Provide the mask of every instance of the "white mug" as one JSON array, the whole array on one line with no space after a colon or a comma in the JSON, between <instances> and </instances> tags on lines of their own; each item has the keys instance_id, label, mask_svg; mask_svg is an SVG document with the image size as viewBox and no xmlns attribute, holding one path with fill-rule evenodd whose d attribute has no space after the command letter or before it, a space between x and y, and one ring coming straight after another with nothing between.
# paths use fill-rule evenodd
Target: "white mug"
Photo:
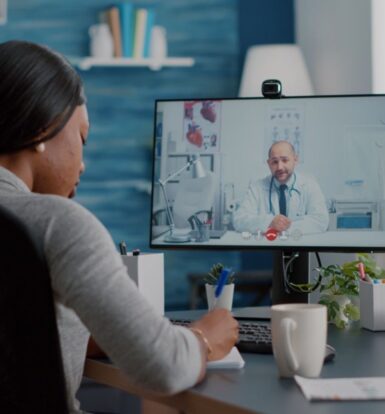
<instances>
[{"instance_id":1,"label":"white mug","mask_svg":"<svg viewBox=\"0 0 385 414\"><path fill-rule=\"evenodd\" d=\"M273 353L278 367L279 373L281 377L292 377L295 375L299 375L307 377L319 377L324 360L327 336L327 310L326 306L317 304L282 304L272 306L271 316Z\"/></svg>"}]
</instances>

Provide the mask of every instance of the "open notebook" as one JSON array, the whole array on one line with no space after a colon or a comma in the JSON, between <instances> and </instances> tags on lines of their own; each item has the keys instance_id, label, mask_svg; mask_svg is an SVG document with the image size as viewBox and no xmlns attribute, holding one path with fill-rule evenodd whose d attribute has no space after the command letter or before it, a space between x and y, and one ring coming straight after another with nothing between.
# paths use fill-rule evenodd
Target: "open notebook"
<instances>
[{"instance_id":1,"label":"open notebook","mask_svg":"<svg viewBox=\"0 0 385 414\"><path fill-rule=\"evenodd\" d=\"M209 361L207 364L207 369L238 369L242 368L245 364L245 362L241 355L236 347L233 347L229 354L227 355L222 359L214 361Z\"/></svg>"}]
</instances>

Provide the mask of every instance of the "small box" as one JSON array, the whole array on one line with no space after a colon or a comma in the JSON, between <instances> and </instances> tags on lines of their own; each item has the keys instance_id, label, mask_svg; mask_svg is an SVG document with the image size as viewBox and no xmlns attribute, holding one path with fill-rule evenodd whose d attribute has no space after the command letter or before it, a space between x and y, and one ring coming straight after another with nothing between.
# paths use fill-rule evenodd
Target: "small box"
<instances>
[{"instance_id":1,"label":"small box","mask_svg":"<svg viewBox=\"0 0 385 414\"><path fill-rule=\"evenodd\" d=\"M381 331L385 330L385 284L381 283L376 284L365 281L360 281L360 318L362 327L374 331Z\"/></svg>"},{"instance_id":2,"label":"small box","mask_svg":"<svg viewBox=\"0 0 385 414\"><path fill-rule=\"evenodd\" d=\"M127 253L127 255L122 255L123 261L127 268L129 276L136 284L141 293L155 309L159 314L164 315L164 253L141 253L138 255L134 255L131 253Z\"/></svg>"}]
</instances>

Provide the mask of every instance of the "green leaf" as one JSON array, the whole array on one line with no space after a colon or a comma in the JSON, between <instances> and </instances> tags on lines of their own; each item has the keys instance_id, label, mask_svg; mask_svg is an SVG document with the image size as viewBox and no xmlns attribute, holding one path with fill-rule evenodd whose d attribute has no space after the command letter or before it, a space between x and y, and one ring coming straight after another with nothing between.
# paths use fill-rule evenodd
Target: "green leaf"
<instances>
[{"instance_id":1,"label":"green leaf","mask_svg":"<svg viewBox=\"0 0 385 414\"><path fill-rule=\"evenodd\" d=\"M351 303L350 303L346 305L343 312L346 317L351 320L356 321L360 319L360 311L358 307Z\"/></svg>"},{"instance_id":2,"label":"green leaf","mask_svg":"<svg viewBox=\"0 0 385 414\"><path fill-rule=\"evenodd\" d=\"M335 324L337 328L341 329L345 329L347 325L347 323L339 318L336 318L335 322L334 320L334 324Z\"/></svg>"}]
</instances>

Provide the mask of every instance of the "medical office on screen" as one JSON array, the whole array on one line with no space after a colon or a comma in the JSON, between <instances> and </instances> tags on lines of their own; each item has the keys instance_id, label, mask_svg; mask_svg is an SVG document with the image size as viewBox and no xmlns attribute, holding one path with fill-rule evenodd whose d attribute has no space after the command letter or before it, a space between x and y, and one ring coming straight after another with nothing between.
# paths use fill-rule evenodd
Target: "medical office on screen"
<instances>
[{"instance_id":1,"label":"medical office on screen","mask_svg":"<svg viewBox=\"0 0 385 414\"><path fill-rule=\"evenodd\" d=\"M218 229L233 230L231 216L245 195L250 181L265 177L270 174L267 162L269 148L274 141L288 140L298 153L299 161L295 171L312 175L318 182L325 197L330 217L328 231L316 238L305 237L297 243L304 245L364 246L367 242L373 246L382 246L385 241L385 164L385 96L360 96L356 97L313 97L272 99L247 99L177 101L161 101L157 105L155 160L155 184L158 178L164 179L183 165L191 154L199 153L206 168L212 171L216 178L216 185L213 226ZM168 186L171 202L178 185L183 185L183 180L177 180ZM160 195L154 191L154 204L162 202ZM231 240L225 240L223 244L231 244ZM221 239L215 243L221 245Z\"/></svg>"}]
</instances>

